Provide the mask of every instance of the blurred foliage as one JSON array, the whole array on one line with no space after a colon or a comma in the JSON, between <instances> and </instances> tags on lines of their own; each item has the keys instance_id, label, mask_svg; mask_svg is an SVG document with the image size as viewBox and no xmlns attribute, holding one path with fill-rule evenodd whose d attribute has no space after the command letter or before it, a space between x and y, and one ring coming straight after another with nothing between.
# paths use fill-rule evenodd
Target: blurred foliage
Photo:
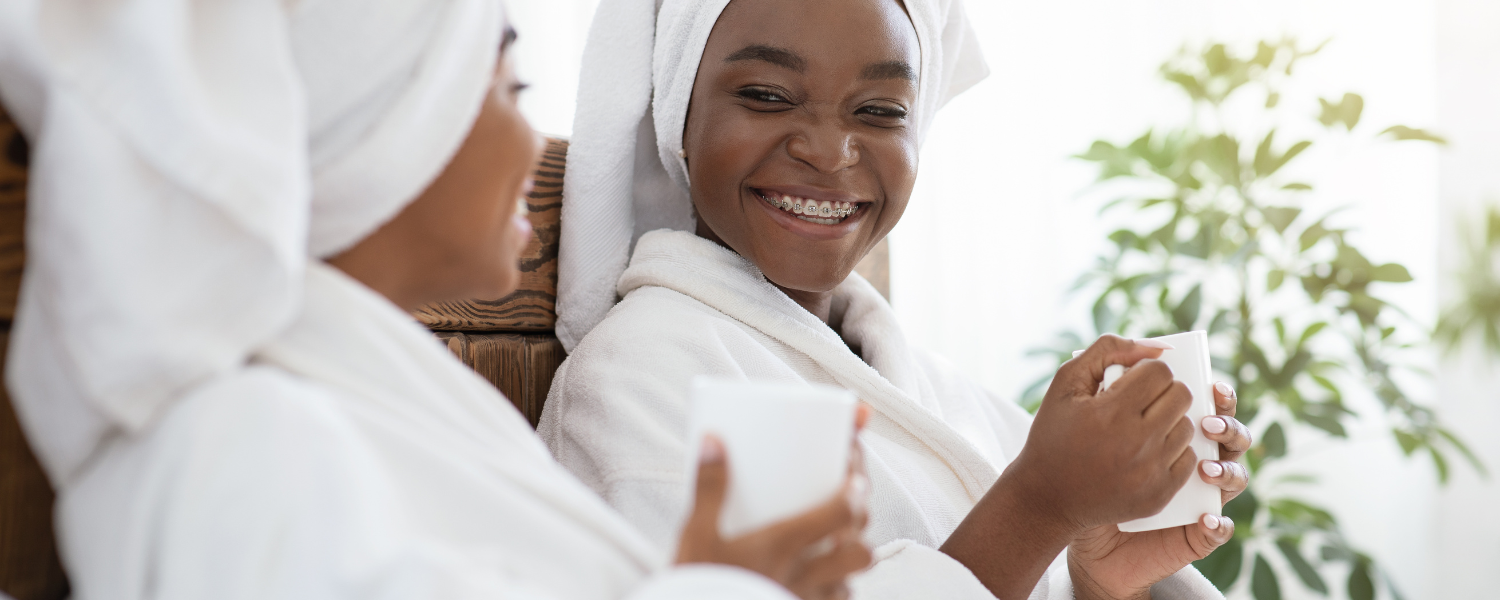
<instances>
[{"instance_id":1,"label":"blurred foliage","mask_svg":"<svg viewBox=\"0 0 1500 600\"><path fill-rule=\"evenodd\" d=\"M1478 336L1489 354L1500 355L1500 275L1497 271L1496 253L1500 251L1500 209L1492 205L1479 222L1480 228L1459 226L1465 263L1457 277L1459 300L1443 310L1434 333L1450 353L1457 352L1462 346L1465 338L1471 335Z\"/></svg>"},{"instance_id":2,"label":"blurred foliage","mask_svg":"<svg viewBox=\"0 0 1500 600\"><path fill-rule=\"evenodd\" d=\"M1114 246L1079 281L1076 291L1090 293L1095 331L1144 338L1203 328L1209 332L1213 368L1238 391L1238 417L1258 435L1243 459L1253 474L1296 453L1287 436L1295 428L1347 439L1346 423L1356 415L1344 402L1351 385L1367 388L1384 408L1394 440L1406 455L1426 454L1445 483L1455 453L1482 471L1481 464L1459 439L1441 425L1433 410L1411 399L1397 380L1415 369L1397 364L1403 349L1426 341L1426 331L1380 297L1381 285L1399 285L1413 280L1404 265L1372 262L1328 213L1316 214L1302 207L1315 184L1289 179L1282 170L1318 143L1363 144L1406 141L1443 144L1441 136L1399 124L1374 133L1362 122L1365 100L1353 92L1312 106L1286 106L1280 92L1303 61L1319 52L1290 39L1261 43L1243 56L1218 43L1182 53L1162 66L1162 77L1192 98L1191 122L1174 130L1150 130L1122 146L1100 139L1078 158L1098 164L1101 190L1128 190L1104 207L1129 224L1108 235ZM1371 557L1348 544L1332 512L1288 494L1288 488L1317 484L1309 475L1290 475L1267 481L1253 476L1250 488L1224 508L1237 525L1235 538L1196 565L1223 591L1240 584L1257 600L1280 599L1284 585L1299 585L1316 594L1329 595L1331 573L1343 576L1345 594L1356 600L1374 599L1379 586L1401 596ZM1078 334L1064 333L1049 347L1034 351L1064 361L1088 343ZM1489 270L1483 316L1492 327L1500 317L1500 287ZM1051 380L1049 375L1024 392L1025 403L1034 410ZM1256 123L1255 128L1224 125L1231 115L1240 123Z\"/></svg>"}]
</instances>

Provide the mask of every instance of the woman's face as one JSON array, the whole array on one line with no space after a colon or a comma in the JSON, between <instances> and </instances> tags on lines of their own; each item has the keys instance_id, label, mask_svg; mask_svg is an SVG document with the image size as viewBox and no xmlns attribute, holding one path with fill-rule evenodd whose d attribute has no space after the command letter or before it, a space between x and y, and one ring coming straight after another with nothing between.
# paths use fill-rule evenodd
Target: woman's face
<instances>
[{"instance_id":1,"label":"woman's face","mask_svg":"<svg viewBox=\"0 0 1500 600\"><path fill-rule=\"evenodd\" d=\"M532 185L531 171L541 150L541 141L518 110L517 99L521 86L516 80L512 66L502 49L502 58L479 114L462 144L446 167L421 194L381 228L329 262L387 296L408 311L434 301L474 298L496 298L512 292L519 283L518 258L530 237L531 227L524 215L518 213L518 204Z\"/></svg>"},{"instance_id":2,"label":"woman's face","mask_svg":"<svg viewBox=\"0 0 1500 600\"><path fill-rule=\"evenodd\" d=\"M859 260L895 226L904 211L917 173L917 131L908 114L915 108L919 46L910 20L897 0L733 0L720 16L707 42L692 93L684 137L693 200L699 216L699 235L717 240L754 262L772 282L782 287L808 292L827 292L847 277Z\"/></svg>"}]
</instances>

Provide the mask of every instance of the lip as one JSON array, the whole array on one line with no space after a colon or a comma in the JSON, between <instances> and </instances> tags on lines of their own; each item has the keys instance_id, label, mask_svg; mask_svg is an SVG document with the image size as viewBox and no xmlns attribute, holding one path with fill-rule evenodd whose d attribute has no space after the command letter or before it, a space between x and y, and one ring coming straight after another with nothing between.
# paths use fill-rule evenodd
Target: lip
<instances>
[{"instance_id":1,"label":"lip","mask_svg":"<svg viewBox=\"0 0 1500 600\"><path fill-rule=\"evenodd\" d=\"M835 225L821 225L801 220L794 215L773 206L761 196L761 192L776 192L786 195L821 201L825 200L869 205L871 202L843 192L800 186L747 186L744 191L756 205L760 206L777 225L798 236L811 241L827 241L839 239L852 233L864 219L870 207L866 206Z\"/></svg>"}]
</instances>

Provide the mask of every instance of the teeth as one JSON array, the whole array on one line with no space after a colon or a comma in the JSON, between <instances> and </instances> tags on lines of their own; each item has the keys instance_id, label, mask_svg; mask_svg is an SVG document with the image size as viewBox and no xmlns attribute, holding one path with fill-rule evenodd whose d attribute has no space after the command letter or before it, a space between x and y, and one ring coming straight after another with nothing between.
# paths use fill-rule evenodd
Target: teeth
<instances>
[{"instance_id":1,"label":"teeth","mask_svg":"<svg viewBox=\"0 0 1500 600\"><path fill-rule=\"evenodd\" d=\"M831 225L836 224L856 211L857 207L853 203L811 200L785 195L776 194L772 196L762 196L769 202L780 209L797 215L804 220L815 223Z\"/></svg>"}]
</instances>

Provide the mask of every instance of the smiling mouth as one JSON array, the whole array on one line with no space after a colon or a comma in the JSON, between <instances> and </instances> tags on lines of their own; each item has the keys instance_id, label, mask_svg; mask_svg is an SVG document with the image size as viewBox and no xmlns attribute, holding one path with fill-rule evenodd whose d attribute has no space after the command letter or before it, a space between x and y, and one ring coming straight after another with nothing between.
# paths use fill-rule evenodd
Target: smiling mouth
<instances>
[{"instance_id":1,"label":"smiling mouth","mask_svg":"<svg viewBox=\"0 0 1500 600\"><path fill-rule=\"evenodd\" d=\"M864 203L859 203L812 200L784 194L775 191L754 189L755 194L763 201L803 221L821 225L836 225L858 213Z\"/></svg>"}]
</instances>

